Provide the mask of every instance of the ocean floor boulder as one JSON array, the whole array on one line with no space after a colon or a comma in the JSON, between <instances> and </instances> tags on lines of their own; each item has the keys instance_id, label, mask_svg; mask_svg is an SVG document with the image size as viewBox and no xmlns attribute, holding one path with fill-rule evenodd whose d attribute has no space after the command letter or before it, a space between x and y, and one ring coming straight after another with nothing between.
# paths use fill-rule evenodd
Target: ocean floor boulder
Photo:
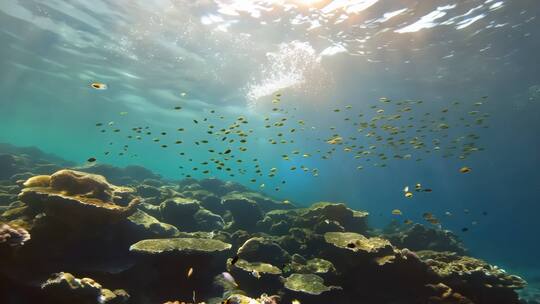
<instances>
[{"instance_id":1,"label":"ocean floor boulder","mask_svg":"<svg viewBox=\"0 0 540 304\"><path fill-rule=\"evenodd\" d=\"M165 222L173 225L184 231L210 231L223 228L224 224L225 224L221 216L215 214L201 206L200 202L194 199L189 199L177 197L163 201L160 206L161 219Z\"/></svg>"},{"instance_id":2,"label":"ocean floor boulder","mask_svg":"<svg viewBox=\"0 0 540 304\"><path fill-rule=\"evenodd\" d=\"M190 198L194 199L200 202L201 206L210 211L214 213L222 216L224 214L225 210L221 202L221 197L207 190L201 189L194 190L189 190L181 192L182 197Z\"/></svg>"},{"instance_id":3,"label":"ocean floor boulder","mask_svg":"<svg viewBox=\"0 0 540 304\"><path fill-rule=\"evenodd\" d=\"M299 227L312 227L324 222L336 222L346 231L360 233L364 233L368 230L367 219L368 213L366 212L353 210L349 208L344 204L340 203L319 202L300 212L299 217L297 222Z\"/></svg>"},{"instance_id":4,"label":"ocean floor boulder","mask_svg":"<svg viewBox=\"0 0 540 304\"><path fill-rule=\"evenodd\" d=\"M263 218L263 212L255 201L248 198L244 197L242 193L235 192L225 195L222 199L222 204L227 211L231 213L232 220L227 227L228 230L252 230L256 228L257 222Z\"/></svg>"},{"instance_id":5,"label":"ocean floor boulder","mask_svg":"<svg viewBox=\"0 0 540 304\"><path fill-rule=\"evenodd\" d=\"M341 203L321 202L309 206L311 207L294 209L294 208L271 210L265 213L263 218L257 224L259 230L275 235L287 235L290 228L303 228L311 230L316 233L323 234L326 232L348 232L366 233L368 229L367 221L368 213L366 212L354 210Z\"/></svg>"}]
</instances>

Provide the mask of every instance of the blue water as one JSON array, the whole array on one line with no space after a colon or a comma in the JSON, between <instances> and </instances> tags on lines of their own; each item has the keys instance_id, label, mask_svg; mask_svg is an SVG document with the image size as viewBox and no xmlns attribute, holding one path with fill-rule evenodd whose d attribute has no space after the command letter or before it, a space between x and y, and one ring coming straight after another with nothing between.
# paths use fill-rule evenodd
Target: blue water
<instances>
[{"instance_id":1,"label":"blue water","mask_svg":"<svg viewBox=\"0 0 540 304\"><path fill-rule=\"evenodd\" d=\"M339 201L371 213L370 224L381 228L394 218L390 210L399 208L406 218L423 223L422 212L432 212L441 220L443 228L455 231L474 255L529 278L539 277L540 187L540 119L540 30L538 1L427 1L403 3L388 1L201 1L113 1L46 1L30 0L0 2L0 142L36 147L83 165L89 156L117 166L142 165L168 178L214 176L239 182L303 206L318 201ZM360 133L345 119L364 112L367 122L380 107L390 114L401 108L395 103L406 100L422 100L407 116L414 117L407 138L413 137L427 111L440 122L452 122L450 130L437 134L425 132L430 153L418 152L406 145L415 155L409 160L393 159L394 150ZM251 173L231 177L215 170L207 175L190 168L212 156L193 142L216 137L205 133L211 123L219 129L231 125L240 115L250 122L241 128L250 132L246 152L233 152L245 162L237 167L253 169L256 157L265 173L274 166L280 174L275 178L259 177ZM446 132L450 139L473 133L479 136L474 145L483 149L462 160L432 150L431 140ZM335 133L344 138L357 137L357 145L377 145L376 152L385 152L389 160L357 160L340 145L329 145L325 141ZM265 129L264 116L271 116L273 122L287 116L288 120L284 137L296 143L271 145L268 138L279 139L276 128ZM467 127L458 117L468 118L480 100L479 112L489 114L483 125ZM405 199L402 188L418 183L434 190ZM126 138L132 127L150 128L153 134L140 140ZM272 113L272 100L277 93L282 94L278 107L288 109L288 114ZM301 119L306 121L305 131L293 133L287 131ZM330 160L322 160L316 150L326 151L337 147ZM302 172L300 165L318 169L319 176ZM91 89L91 82L107 83L107 90ZM229 146L218 141L210 145L221 152ZM468 175L458 172L463 165L473 169ZM118 155L127 143L129 152L122 156ZM392 103L380 103L380 97L390 98ZM283 160L281 154L288 154L292 160ZM387 167L375 167L373 163L385 163ZM292 150L301 151L293 158ZM159 144L151 140L160 136Z\"/></svg>"}]
</instances>

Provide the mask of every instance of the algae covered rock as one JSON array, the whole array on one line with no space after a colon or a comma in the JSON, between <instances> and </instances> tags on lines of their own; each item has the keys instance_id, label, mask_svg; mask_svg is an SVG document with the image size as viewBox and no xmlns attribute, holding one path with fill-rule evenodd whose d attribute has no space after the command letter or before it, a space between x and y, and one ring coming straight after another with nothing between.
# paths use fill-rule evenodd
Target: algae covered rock
<instances>
[{"instance_id":1,"label":"algae covered rock","mask_svg":"<svg viewBox=\"0 0 540 304\"><path fill-rule=\"evenodd\" d=\"M345 232L329 232L324 234L325 241L337 247L350 250L355 252L360 251L370 253L389 253L393 252L393 248L389 241L381 238L377 237L368 238L362 235L357 233Z\"/></svg>"},{"instance_id":2,"label":"algae covered rock","mask_svg":"<svg viewBox=\"0 0 540 304\"><path fill-rule=\"evenodd\" d=\"M323 279L319 276L314 274L302 274L294 273L288 277L283 279L284 285L285 288L292 291L314 295L319 295L325 292L337 289L342 289L338 286L326 286Z\"/></svg>"},{"instance_id":3,"label":"algae covered rock","mask_svg":"<svg viewBox=\"0 0 540 304\"><path fill-rule=\"evenodd\" d=\"M192 299L192 292L196 287L197 299L206 298L213 290L212 283L216 274L223 272L227 256L230 255L230 244L214 239L190 237L183 237L179 238L141 240L129 248L137 262L136 265L127 271L126 275L130 277L136 277L139 286L145 286L145 290L138 290L138 293L142 294L148 299L146 303L159 303L165 299ZM192 275L187 275L188 271ZM185 286L180 288L177 286Z\"/></svg>"},{"instance_id":4,"label":"algae covered rock","mask_svg":"<svg viewBox=\"0 0 540 304\"><path fill-rule=\"evenodd\" d=\"M242 197L254 201L259 207L259 208L265 212L275 210L286 210L296 208L293 204L287 201L281 201L275 200L261 193L257 192L249 192L245 191L241 193Z\"/></svg>"},{"instance_id":5,"label":"algae covered rock","mask_svg":"<svg viewBox=\"0 0 540 304\"><path fill-rule=\"evenodd\" d=\"M137 185L136 190L137 192L140 196L145 198L158 197L161 195L160 189L153 186L143 184L138 186Z\"/></svg>"},{"instance_id":6,"label":"algae covered rock","mask_svg":"<svg viewBox=\"0 0 540 304\"><path fill-rule=\"evenodd\" d=\"M255 272L262 275L263 274L269 274L278 275L282 274L282 271L277 267L273 265L267 263L255 262L249 262L245 260L241 259L238 259L234 266L245 271L250 273ZM230 263L230 260L227 262Z\"/></svg>"},{"instance_id":7,"label":"algae covered rock","mask_svg":"<svg viewBox=\"0 0 540 304\"><path fill-rule=\"evenodd\" d=\"M225 224L221 216L217 215L206 209L202 208L196 212L193 217L196 222L199 229L197 230L209 231L214 230L218 230L223 228Z\"/></svg>"},{"instance_id":8,"label":"algae covered rock","mask_svg":"<svg viewBox=\"0 0 540 304\"><path fill-rule=\"evenodd\" d=\"M163 223L159 221L155 218L140 210L138 210L127 218L132 229L143 235L143 238L148 237L173 237L178 236L179 232L177 228L169 224Z\"/></svg>"},{"instance_id":9,"label":"algae covered rock","mask_svg":"<svg viewBox=\"0 0 540 304\"><path fill-rule=\"evenodd\" d=\"M298 211L294 209L284 210L279 209L275 210L268 211L265 215L263 219L257 222L257 228L262 231L269 233L273 235L286 235L293 226L298 218Z\"/></svg>"},{"instance_id":10,"label":"algae covered rock","mask_svg":"<svg viewBox=\"0 0 540 304\"><path fill-rule=\"evenodd\" d=\"M239 286L241 286L242 290L249 294L272 293L278 293L282 285L279 278L283 271L276 266L268 263L258 262L249 262L240 258L234 265L230 265L232 259L228 259L227 263L228 269L235 279Z\"/></svg>"},{"instance_id":11,"label":"algae covered rock","mask_svg":"<svg viewBox=\"0 0 540 304\"><path fill-rule=\"evenodd\" d=\"M154 205L144 202L143 202L137 205L137 207L138 209L143 211L148 214L156 218L161 219L161 213L160 206L158 205Z\"/></svg>"},{"instance_id":12,"label":"algae covered rock","mask_svg":"<svg viewBox=\"0 0 540 304\"><path fill-rule=\"evenodd\" d=\"M314 204L308 208L301 214L302 218L309 219L314 224L322 222L325 220L336 221L348 231L359 232L361 233L367 231L367 219L368 213L360 211L353 210L349 208L344 204L339 203L322 202Z\"/></svg>"},{"instance_id":13,"label":"algae covered rock","mask_svg":"<svg viewBox=\"0 0 540 304\"><path fill-rule=\"evenodd\" d=\"M134 244L130 247L130 251L145 254L153 255L171 252L186 253L209 253L229 250L232 246L229 244L218 240L199 238L171 238L167 239L151 239L143 240Z\"/></svg>"},{"instance_id":14,"label":"algae covered rock","mask_svg":"<svg viewBox=\"0 0 540 304\"><path fill-rule=\"evenodd\" d=\"M221 203L221 198L215 194L209 191L202 189L193 190L183 191L181 195L187 198L191 198L195 199L200 202L201 206L207 209L216 214L223 215L224 209Z\"/></svg>"},{"instance_id":15,"label":"algae covered rock","mask_svg":"<svg viewBox=\"0 0 540 304\"><path fill-rule=\"evenodd\" d=\"M428 296L429 303L438 304L475 304L471 300L458 293L453 291L450 287L442 283L436 284L425 284L428 291L429 297Z\"/></svg>"},{"instance_id":16,"label":"algae covered rock","mask_svg":"<svg viewBox=\"0 0 540 304\"><path fill-rule=\"evenodd\" d=\"M180 225L180 223L189 221L200 208L199 202L195 200L178 197L176 198L168 199L160 204L160 209L162 216L165 221L170 222L176 226L176 224ZM189 226L187 223L182 226Z\"/></svg>"},{"instance_id":17,"label":"algae covered rock","mask_svg":"<svg viewBox=\"0 0 540 304\"><path fill-rule=\"evenodd\" d=\"M307 260L295 259L293 255L293 260L289 266L290 270L295 273L300 273L304 274L308 273L317 274L323 274L331 272L335 272L336 270L332 262L324 259L316 258L311 259Z\"/></svg>"},{"instance_id":18,"label":"algae covered rock","mask_svg":"<svg viewBox=\"0 0 540 304\"><path fill-rule=\"evenodd\" d=\"M301 209L272 210L267 212L263 220L259 221L258 226L264 231L272 234L285 235L289 229L296 228L304 228L312 230L318 234L322 234L326 232L343 232L348 231L362 233L367 232L367 212L356 211L349 208L344 204L339 203L319 202L307 208Z\"/></svg>"}]
</instances>

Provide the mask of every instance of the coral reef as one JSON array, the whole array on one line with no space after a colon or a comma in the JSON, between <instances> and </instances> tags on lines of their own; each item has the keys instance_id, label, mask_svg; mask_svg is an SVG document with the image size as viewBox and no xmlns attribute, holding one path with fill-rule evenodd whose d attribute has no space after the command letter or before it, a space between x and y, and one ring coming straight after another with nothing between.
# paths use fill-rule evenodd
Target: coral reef
<instances>
[{"instance_id":1,"label":"coral reef","mask_svg":"<svg viewBox=\"0 0 540 304\"><path fill-rule=\"evenodd\" d=\"M141 167L118 168L107 165L77 167L35 150L20 150L0 145L0 227L0 303L222 303L253 303L268 304L289 303L298 299L302 304L321 303L351 304L370 303L520 304L517 292L526 285L523 280L477 258L469 257L462 243L451 232L418 225L393 227L381 233L368 227L369 213L352 209L343 203L321 202L304 207L278 200L235 183L213 179L168 181ZM100 282L111 289L102 288Z\"/></svg>"},{"instance_id":2,"label":"coral reef","mask_svg":"<svg viewBox=\"0 0 540 304\"><path fill-rule=\"evenodd\" d=\"M135 205L140 201L134 198L125 205L133 190L126 187L118 187L108 183L106 179L102 176L70 170L61 170L51 175L48 179L42 176L29 178L25 183L28 187L24 188L19 195L19 199L37 212L43 212L47 215L58 218L67 223L78 225L83 221L111 222L125 218L135 211Z\"/></svg>"},{"instance_id":3,"label":"coral reef","mask_svg":"<svg viewBox=\"0 0 540 304\"><path fill-rule=\"evenodd\" d=\"M475 303L481 302L492 303L518 303L518 297L514 290L526 287L526 282L518 276L508 274L503 270L495 266L490 265L483 261L472 257L462 256L452 252L424 251L420 251L418 254L430 268L437 277L437 280L449 286L454 290L462 294L470 299Z\"/></svg>"},{"instance_id":4,"label":"coral reef","mask_svg":"<svg viewBox=\"0 0 540 304\"><path fill-rule=\"evenodd\" d=\"M11 227L6 224L0 224L0 246L4 244L13 247L21 246L25 244L31 238L29 232L22 228L17 228Z\"/></svg>"},{"instance_id":5,"label":"coral reef","mask_svg":"<svg viewBox=\"0 0 540 304\"><path fill-rule=\"evenodd\" d=\"M61 272L55 274L41 285L41 289L47 294L48 294L59 303L104 304L115 304L126 303L129 299L129 294L124 290L120 289L112 291L108 289L102 288L102 286L91 278L85 278L79 279L75 277L70 273Z\"/></svg>"}]
</instances>

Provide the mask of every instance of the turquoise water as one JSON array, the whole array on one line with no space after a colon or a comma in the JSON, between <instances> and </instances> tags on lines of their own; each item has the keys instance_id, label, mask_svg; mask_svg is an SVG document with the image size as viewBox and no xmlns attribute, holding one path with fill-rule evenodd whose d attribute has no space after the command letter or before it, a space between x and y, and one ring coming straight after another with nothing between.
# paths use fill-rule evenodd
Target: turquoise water
<instances>
[{"instance_id":1,"label":"turquoise water","mask_svg":"<svg viewBox=\"0 0 540 304\"><path fill-rule=\"evenodd\" d=\"M29 1L0 2L0 89L0 141L22 146L33 146L83 165L89 157L114 166L141 165L171 179L212 176L237 182L304 206L316 201L337 201L371 212L370 223L381 228L394 219L423 222L423 212L436 214L444 228L455 231L474 255L537 281L540 271L538 234L540 142L537 134L540 126L539 18L540 5L535 1L381 1L145 1ZM242 115L249 123L238 123L248 143L231 134L224 142L222 128L228 129ZM217 154L230 148L234 157L221 170L201 162L228 157ZM408 200L402 191L407 184L412 190L417 182L434 191L416 193ZM94 82L106 84L107 90L96 90L90 86ZM336 134L344 140L339 144L328 143ZM403 217L392 216L392 209L401 209ZM463 175L458 170L466 165L472 171ZM268 177L273 167L278 171L275 177ZM384 125L398 128L394 135ZM286 117L283 127L273 125ZM260 166L262 177L256 171L255 164ZM142 135L131 129L141 127Z\"/></svg>"}]
</instances>

